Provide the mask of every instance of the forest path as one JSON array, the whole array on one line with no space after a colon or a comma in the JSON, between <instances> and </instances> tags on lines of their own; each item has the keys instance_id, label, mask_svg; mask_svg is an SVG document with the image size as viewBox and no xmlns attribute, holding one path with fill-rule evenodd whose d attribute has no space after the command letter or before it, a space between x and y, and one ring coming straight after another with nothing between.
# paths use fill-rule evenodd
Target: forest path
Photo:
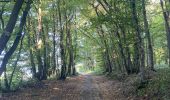
<instances>
[{"instance_id":1,"label":"forest path","mask_svg":"<svg viewBox=\"0 0 170 100\"><path fill-rule=\"evenodd\" d=\"M64 81L59 80L43 81L43 87L39 88L37 86L35 87L29 87L21 89L21 90L14 93L9 93L4 95L3 100L126 100L128 99L124 97L121 92L121 82L115 80L111 80L107 78L104 76L99 76L88 74L84 75L81 75L73 77L70 77L68 78Z\"/></svg>"},{"instance_id":2,"label":"forest path","mask_svg":"<svg viewBox=\"0 0 170 100\"><path fill-rule=\"evenodd\" d=\"M102 100L103 98L103 97L100 91L102 89L98 88L100 87L95 80L92 75L85 75L83 81L83 83L81 87L81 93L80 91L81 99L84 100Z\"/></svg>"}]
</instances>

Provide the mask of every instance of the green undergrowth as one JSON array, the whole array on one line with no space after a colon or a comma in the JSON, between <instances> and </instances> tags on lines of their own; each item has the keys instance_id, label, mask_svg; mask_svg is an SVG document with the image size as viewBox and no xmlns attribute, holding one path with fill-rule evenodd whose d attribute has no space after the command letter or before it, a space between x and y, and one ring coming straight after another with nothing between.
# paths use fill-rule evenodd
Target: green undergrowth
<instances>
[{"instance_id":1,"label":"green undergrowth","mask_svg":"<svg viewBox=\"0 0 170 100\"><path fill-rule=\"evenodd\" d=\"M156 72L148 70L145 70L145 75L147 80L146 83L141 85L140 80L140 76L141 75L137 74L128 75L124 73L112 72L111 74L107 74L107 77L108 75L109 79L118 80L121 82L121 88L123 92L122 93L124 96L138 98L149 100L170 100L170 68L166 68L168 67L164 68L160 68L156 70Z\"/></svg>"},{"instance_id":2,"label":"green undergrowth","mask_svg":"<svg viewBox=\"0 0 170 100\"><path fill-rule=\"evenodd\" d=\"M144 88L138 89L137 94L139 96L144 96L150 100L170 100L170 68L164 68L162 69L158 69L155 75L150 79L149 79L148 83Z\"/></svg>"}]
</instances>

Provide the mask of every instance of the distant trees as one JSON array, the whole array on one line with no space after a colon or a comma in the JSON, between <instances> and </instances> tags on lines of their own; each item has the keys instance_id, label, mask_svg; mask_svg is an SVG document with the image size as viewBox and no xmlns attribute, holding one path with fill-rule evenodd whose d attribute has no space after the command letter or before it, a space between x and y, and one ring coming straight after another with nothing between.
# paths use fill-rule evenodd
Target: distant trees
<instances>
[{"instance_id":1,"label":"distant trees","mask_svg":"<svg viewBox=\"0 0 170 100\"><path fill-rule=\"evenodd\" d=\"M74 33L75 34L73 27L75 19L74 20L75 13L74 12L76 8L69 9L71 5L66 4L67 1L60 1L62 0L54 1L50 1L48 2L41 0L36 2L34 2L40 4L37 6L35 6L35 11L37 14L37 19L33 17L35 17L33 11L29 18L28 25L29 33L30 33L28 37L29 41L30 53L30 61L32 68L33 75L40 80L48 79L47 78L47 76L52 76L57 75L55 76L61 79L66 79L67 75L72 75L76 73L75 66L75 61L74 56L75 51L73 50L76 46L72 44L77 41L73 41L75 37ZM49 6L47 11L44 7L45 6ZM36 61L34 61L34 57L36 57ZM35 44L35 47L30 46ZM70 1L68 2L72 2L74 1ZM34 27L38 26L38 28ZM36 66L38 66L38 70L37 68ZM31 33L33 32L34 34ZM60 71L58 70L61 69Z\"/></svg>"},{"instance_id":2,"label":"distant trees","mask_svg":"<svg viewBox=\"0 0 170 100\"><path fill-rule=\"evenodd\" d=\"M141 81L144 81L144 69L146 68L146 64L145 61L149 62L148 67L152 70L154 70L153 50L150 32L149 30L149 26L146 13L146 2L145 0L139 1L135 0L131 0L128 2L116 0L106 1L108 0L98 0L96 1L92 1L91 4L94 10L93 10L96 14L97 15L92 17L92 22L97 28L98 36L101 44L100 45L104 50L103 56L104 65L102 66L106 66L106 72L107 72L111 73L112 71L108 71L109 69L113 69L113 72L114 71L118 70L118 71L122 72L126 71L127 74L138 73L140 72L141 77ZM147 43L147 48L145 52L145 49L145 43ZM145 41L145 35L144 37L145 32L146 34L147 41ZM147 57L149 58L145 60L146 56ZM139 9L142 8L142 11Z\"/></svg>"}]
</instances>

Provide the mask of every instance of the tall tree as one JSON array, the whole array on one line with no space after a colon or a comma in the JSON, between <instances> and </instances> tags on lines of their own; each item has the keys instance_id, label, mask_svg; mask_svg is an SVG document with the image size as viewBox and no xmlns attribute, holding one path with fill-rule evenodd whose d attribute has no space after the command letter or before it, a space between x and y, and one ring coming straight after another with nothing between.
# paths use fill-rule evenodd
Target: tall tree
<instances>
[{"instance_id":1,"label":"tall tree","mask_svg":"<svg viewBox=\"0 0 170 100\"><path fill-rule=\"evenodd\" d=\"M167 45L168 49L168 54L169 56L168 55L169 61L169 68L170 66L170 31L169 18L169 12L167 8L164 4L165 4L166 0L163 2L163 0L160 0L160 4L161 6L164 19L165 23L165 26L167 38L167 42L168 46ZM170 4L169 3L169 5L170 5Z\"/></svg>"},{"instance_id":2,"label":"tall tree","mask_svg":"<svg viewBox=\"0 0 170 100\"><path fill-rule=\"evenodd\" d=\"M146 6L145 8L146 4L145 0L142 0L142 7L144 22L144 26L145 32L147 36L147 43L148 41L147 45L148 43L147 49L148 47L148 64L150 69L153 70L154 70L154 66L153 53L153 49L152 45L150 32L147 18L146 11Z\"/></svg>"},{"instance_id":3,"label":"tall tree","mask_svg":"<svg viewBox=\"0 0 170 100\"><path fill-rule=\"evenodd\" d=\"M24 0L17 0L17 1L14 6L14 7L10 16L10 18L2 34L0 38L0 55L4 49L6 46L6 45L10 38L16 23L20 10L24 2Z\"/></svg>"},{"instance_id":4,"label":"tall tree","mask_svg":"<svg viewBox=\"0 0 170 100\"><path fill-rule=\"evenodd\" d=\"M12 46L9 50L5 55L2 62L0 69L0 76L1 76L3 72L6 68L6 63L7 65L8 61L12 55L15 51L17 47L22 36L23 36L22 31L24 27L26 22L26 18L31 7L32 0L29 0L27 3L25 10L24 9L23 14L20 22L19 31L18 30L17 35ZM21 0L17 0L19 1Z\"/></svg>"},{"instance_id":5,"label":"tall tree","mask_svg":"<svg viewBox=\"0 0 170 100\"><path fill-rule=\"evenodd\" d=\"M62 24L62 20L61 9L60 5L62 4L61 1L62 0L59 0L58 3L58 14L59 18L60 32L60 49L61 63L61 74L60 79L66 79L66 60L65 56L66 52L65 54L64 41L64 30Z\"/></svg>"},{"instance_id":6,"label":"tall tree","mask_svg":"<svg viewBox=\"0 0 170 100\"><path fill-rule=\"evenodd\" d=\"M145 57L144 50L142 42L141 33L138 19L136 9L136 0L131 0L132 15L133 27L134 25L136 35L135 38L136 42L135 40L136 44L135 42L136 57L135 60L136 58L135 64L136 62L135 66L137 67L138 65L140 68L140 69L141 75L140 73L141 77L141 82L144 82L144 71L145 65L145 61L144 57L145 59L144 55Z\"/></svg>"}]
</instances>

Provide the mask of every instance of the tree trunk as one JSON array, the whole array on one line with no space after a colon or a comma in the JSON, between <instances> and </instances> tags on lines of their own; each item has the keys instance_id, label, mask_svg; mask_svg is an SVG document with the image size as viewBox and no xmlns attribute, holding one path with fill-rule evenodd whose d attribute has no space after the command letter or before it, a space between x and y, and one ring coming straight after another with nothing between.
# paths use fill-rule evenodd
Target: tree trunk
<instances>
[{"instance_id":1,"label":"tree trunk","mask_svg":"<svg viewBox=\"0 0 170 100\"><path fill-rule=\"evenodd\" d=\"M145 34L146 32L148 43L148 47L147 45L148 49L148 65L151 70L154 70L154 66L153 55L153 47L152 46L150 33L149 28L147 17L146 12L146 7L145 9L146 3L145 5L145 0L142 0L142 8L143 12L144 24Z\"/></svg>"},{"instance_id":2,"label":"tree trunk","mask_svg":"<svg viewBox=\"0 0 170 100\"><path fill-rule=\"evenodd\" d=\"M60 48L61 62L61 72L60 79L61 79L65 80L66 78L66 63L65 54L64 41L63 42L64 38L64 34L62 26L62 24L61 20L62 22L61 18L62 16L61 15L60 6L60 2L62 1L59 0L58 3L58 11L59 15L58 13L59 17L60 31Z\"/></svg>"},{"instance_id":3,"label":"tree trunk","mask_svg":"<svg viewBox=\"0 0 170 100\"><path fill-rule=\"evenodd\" d=\"M0 13L0 18L1 24L1 28L4 32L4 21L3 17L5 5L4 4L1 8Z\"/></svg>"},{"instance_id":4,"label":"tree trunk","mask_svg":"<svg viewBox=\"0 0 170 100\"><path fill-rule=\"evenodd\" d=\"M10 18L7 24L5 29L2 34L0 38L0 56L2 52L6 46L6 45L10 38L12 33L17 20L20 10L23 4L24 0L17 0L15 4L11 14L10 17Z\"/></svg>"},{"instance_id":5,"label":"tree trunk","mask_svg":"<svg viewBox=\"0 0 170 100\"><path fill-rule=\"evenodd\" d=\"M23 13L20 24L19 29L19 30L16 37L12 46L9 50L5 55L2 62L0 69L0 76L1 76L3 72L6 67L6 65L8 62L8 61L16 49L22 36L23 36L22 33L23 28L26 22L26 18L28 13L30 9L30 6L32 2L30 2L32 1L28 2L26 7ZM19 1L21 0L17 0ZM1 45L1 41L0 43Z\"/></svg>"},{"instance_id":6,"label":"tree trunk","mask_svg":"<svg viewBox=\"0 0 170 100\"><path fill-rule=\"evenodd\" d=\"M55 14L53 14L53 54L52 58L53 56L52 60L53 58L53 63L52 67L53 71L56 70L56 65L57 67L56 62L56 39L55 41L56 37L56 20L55 22L56 18L55 20ZM57 74L57 73L56 72L56 74Z\"/></svg>"},{"instance_id":7,"label":"tree trunk","mask_svg":"<svg viewBox=\"0 0 170 100\"><path fill-rule=\"evenodd\" d=\"M11 86L13 78L17 65L18 62L20 58L21 51L23 47L23 41L24 35L21 39L21 41L19 51L17 55L17 58L13 65L14 68L11 74L11 76L9 80L9 88L11 91Z\"/></svg>"},{"instance_id":8,"label":"tree trunk","mask_svg":"<svg viewBox=\"0 0 170 100\"><path fill-rule=\"evenodd\" d=\"M144 50L142 42L142 39L140 34L141 32L140 31L139 24L137 16L136 7L136 0L131 0L132 14L132 16L133 20L132 18L134 27L135 29L136 35L135 39L136 37L136 45L135 43L136 48L136 52L134 53L137 53L137 60L136 58L137 62L136 60L137 63L135 67L140 66L139 69L140 67L140 73L141 83L143 83L145 79L144 78L144 70L145 62L144 57L145 59L144 54Z\"/></svg>"},{"instance_id":9,"label":"tree trunk","mask_svg":"<svg viewBox=\"0 0 170 100\"><path fill-rule=\"evenodd\" d=\"M170 68L170 26L168 20L169 22L169 15L168 17L166 9L164 9L164 5L162 0L160 0L160 2L163 14L164 18L166 31L167 39L168 47L167 45L168 49L168 54L169 64L168 62Z\"/></svg>"},{"instance_id":10,"label":"tree trunk","mask_svg":"<svg viewBox=\"0 0 170 100\"><path fill-rule=\"evenodd\" d=\"M43 32L42 30L43 36L43 50L44 48L43 53L44 53L43 58L44 58L43 61L44 65L43 63L43 70L42 68L43 72L42 80L46 80L47 78L47 72L48 58L47 54L48 50L48 43L46 39L47 38L46 34L48 34L48 25L44 26L47 28L47 32L44 31L44 28L42 28Z\"/></svg>"},{"instance_id":11,"label":"tree trunk","mask_svg":"<svg viewBox=\"0 0 170 100\"><path fill-rule=\"evenodd\" d=\"M27 38L29 50L29 54L30 58L29 56L32 69L31 67L31 69L33 78L37 78L36 72L36 68L35 64L34 59L33 47L30 45L32 45L32 41L34 41L30 39L34 37L31 37L30 31L31 27L30 29L31 23L31 21L29 17L28 18L28 29L27 27L28 33L29 33L27 37L28 39Z\"/></svg>"}]
</instances>

